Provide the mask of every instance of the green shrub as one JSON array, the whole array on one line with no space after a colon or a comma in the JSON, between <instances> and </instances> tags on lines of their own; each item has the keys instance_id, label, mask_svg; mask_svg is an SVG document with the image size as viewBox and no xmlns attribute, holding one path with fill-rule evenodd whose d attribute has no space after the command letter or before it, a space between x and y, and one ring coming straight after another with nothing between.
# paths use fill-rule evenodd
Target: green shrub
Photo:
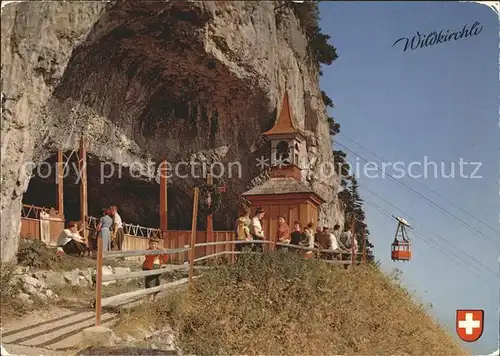
<instances>
[{"instance_id":1,"label":"green shrub","mask_svg":"<svg viewBox=\"0 0 500 356\"><path fill-rule=\"evenodd\" d=\"M325 106L333 108L334 106L334 104L331 98L327 95L325 91L321 91L322 98L323 104L324 102Z\"/></svg>"},{"instance_id":2,"label":"green shrub","mask_svg":"<svg viewBox=\"0 0 500 356\"><path fill-rule=\"evenodd\" d=\"M333 136L337 135L340 131L340 124L336 123L333 117L327 117L328 122L329 126L329 132L331 136Z\"/></svg>"},{"instance_id":3,"label":"green shrub","mask_svg":"<svg viewBox=\"0 0 500 356\"><path fill-rule=\"evenodd\" d=\"M337 50L333 45L329 43L330 36L321 32L321 28L319 26L320 15L318 5L320 1L307 1L303 3L295 3L290 1L286 4L291 7L295 15L299 20L301 25L308 40L308 47L310 56L314 60L318 70L321 64L329 65L338 58Z\"/></svg>"}]
</instances>

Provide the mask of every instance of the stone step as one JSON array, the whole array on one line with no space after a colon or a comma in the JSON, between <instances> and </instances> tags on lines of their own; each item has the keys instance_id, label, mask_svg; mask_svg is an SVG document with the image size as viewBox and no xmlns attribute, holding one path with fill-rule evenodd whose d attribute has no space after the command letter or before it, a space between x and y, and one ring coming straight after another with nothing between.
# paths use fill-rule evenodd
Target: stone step
<instances>
[{"instance_id":1,"label":"stone step","mask_svg":"<svg viewBox=\"0 0 500 356\"><path fill-rule=\"evenodd\" d=\"M76 356L105 356L112 355L121 356L125 355L129 356L133 355L142 356L177 356L178 352L175 350L170 350L152 349L144 348L128 347L120 348L98 347L89 347L77 353Z\"/></svg>"},{"instance_id":2,"label":"stone step","mask_svg":"<svg viewBox=\"0 0 500 356\"><path fill-rule=\"evenodd\" d=\"M58 350L70 349L78 346L81 342L81 334L83 330L95 324L95 315L94 311L73 311L66 309L60 309L60 313L46 318L35 318L39 320L30 323L30 318L26 318L26 322L9 324L3 326L2 342L8 344L12 344ZM102 325L109 326L113 324L119 318L118 314L108 312L102 315Z\"/></svg>"},{"instance_id":3,"label":"stone step","mask_svg":"<svg viewBox=\"0 0 500 356\"><path fill-rule=\"evenodd\" d=\"M68 356L68 353L65 351L56 351L48 349L28 346L23 345L9 344L3 344L3 350L1 355L4 356L4 351L6 352L5 355L16 356L22 355L25 356L38 356L42 355L47 356Z\"/></svg>"}]
</instances>

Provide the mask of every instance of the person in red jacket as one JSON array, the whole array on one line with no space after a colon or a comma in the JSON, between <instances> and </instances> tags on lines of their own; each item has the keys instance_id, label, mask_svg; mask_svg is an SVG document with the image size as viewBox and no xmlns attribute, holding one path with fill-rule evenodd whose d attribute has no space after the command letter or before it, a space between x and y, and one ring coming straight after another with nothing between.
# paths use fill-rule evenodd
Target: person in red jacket
<instances>
[{"instance_id":1,"label":"person in red jacket","mask_svg":"<svg viewBox=\"0 0 500 356\"><path fill-rule=\"evenodd\" d=\"M158 269L162 267L167 264L168 260L168 254L161 254L157 255L146 255L142 266L142 270L144 271ZM155 275L145 276L145 288L151 288L156 287L160 285L160 275ZM149 250L160 250L158 240L154 239L149 239ZM154 299L157 294L158 293L154 293L151 299L155 300Z\"/></svg>"}]
</instances>

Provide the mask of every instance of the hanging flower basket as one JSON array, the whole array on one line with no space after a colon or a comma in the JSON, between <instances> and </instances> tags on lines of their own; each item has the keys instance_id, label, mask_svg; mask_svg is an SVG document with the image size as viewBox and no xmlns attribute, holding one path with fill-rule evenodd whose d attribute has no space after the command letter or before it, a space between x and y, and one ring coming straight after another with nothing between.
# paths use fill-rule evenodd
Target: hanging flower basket
<instances>
[{"instance_id":1,"label":"hanging flower basket","mask_svg":"<svg viewBox=\"0 0 500 356\"><path fill-rule=\"evenodd\" d=\"M213 185L204 184L200 188L200 193L199 210L205 214L210 215L216 212L222 205L222 195L224 188L220 185L214 183Z\"/></svg>"}]
</instances>

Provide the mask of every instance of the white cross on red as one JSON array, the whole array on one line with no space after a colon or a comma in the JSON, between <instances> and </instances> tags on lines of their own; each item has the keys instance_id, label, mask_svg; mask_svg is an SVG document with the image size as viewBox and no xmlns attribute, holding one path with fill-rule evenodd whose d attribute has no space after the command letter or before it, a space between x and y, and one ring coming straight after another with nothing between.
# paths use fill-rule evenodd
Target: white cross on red
<instances>
[{"instance_id":1,"label":"white cross on red","mask_svg":"<svg viewBox=\"0 0 500 356\"><path fill-rule=\"evenodd\" d=\"M471 335L473 334L473 330L481 327L481 322L478 320L474 320L473 315L473 313L466 313L465 316L465 320L459 320L458 325L458 327L465 330L466 335Z\"/></svg>"}]
</instances>

